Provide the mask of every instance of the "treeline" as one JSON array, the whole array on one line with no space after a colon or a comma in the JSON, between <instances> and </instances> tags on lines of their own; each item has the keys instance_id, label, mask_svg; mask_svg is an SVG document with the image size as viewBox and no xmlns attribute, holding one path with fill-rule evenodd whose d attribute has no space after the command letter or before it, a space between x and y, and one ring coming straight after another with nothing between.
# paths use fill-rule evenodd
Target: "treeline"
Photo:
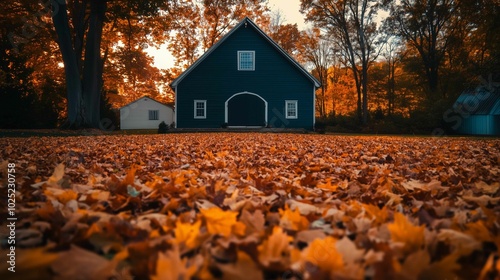
<instances>
[{"instance_id":1,"label":"treeline","mask_svg":"<svg viewBox=\"0 0 500 280\"><path fill-rule=\"evenodd\" d=\"M111 106L117 108L144 95L166 102L175 98L167 84L213 45L245 16L250 17L283 48L309 69L323 83L316 96L318 121L337 130L378 132L381 128L397 132L427 132L433 127L441 126L443 114L464 89L476 86L486 80L493 84L500 79L498 73L500 42L499 6L496 0L403 0L399 1L351 0L301 0L301 11L312 26L311 30L299 30L296 24L289 24L281 12L271 12L267 0L242 0L142 1L138 0L116 1L19 1L0 1L0 35L1 45L0 85L1 127L102 127L102 119L109 119ZM156 68L146 50L165 45L173 56L175 64L172 69L162 70Z\"/></svg>"},{"instance_id":2,"label":"treeline","mask_svg":"<svg viewBox=\"0 0 500 280\"><path fill-rule=\"evenodd\" d=\"M320 125L332 125L337 130L378 132L429 133L436 128L446 129L448 125L443 118L443 113L452 107L455 100L463 91L482 85L491 88L500 81L500 19L498 2L493 0L423 0L380 1L368 0L301 0L301 10L317 30L316 45L310 43L308 62L314 65L316 75L324 84L317 94L317 111L320 115Z\"/></svg>"}]
</instances>

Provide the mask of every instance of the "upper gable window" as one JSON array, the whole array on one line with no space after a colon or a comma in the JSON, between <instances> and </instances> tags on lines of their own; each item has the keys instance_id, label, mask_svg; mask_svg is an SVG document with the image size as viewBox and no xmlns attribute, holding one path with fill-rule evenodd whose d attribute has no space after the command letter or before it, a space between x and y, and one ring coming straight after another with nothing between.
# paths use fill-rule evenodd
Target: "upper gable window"
<instances>
[{"instance_id":1,"label":"upper gable window","mask_svg":"<svg viewBox=\"0 0 500 280\"><path fill-rule=\"evenodd\" d=\"M241 71L254 71L255 69L255 51L238 51L238 70Z\"/></svg>"}]
</instances>

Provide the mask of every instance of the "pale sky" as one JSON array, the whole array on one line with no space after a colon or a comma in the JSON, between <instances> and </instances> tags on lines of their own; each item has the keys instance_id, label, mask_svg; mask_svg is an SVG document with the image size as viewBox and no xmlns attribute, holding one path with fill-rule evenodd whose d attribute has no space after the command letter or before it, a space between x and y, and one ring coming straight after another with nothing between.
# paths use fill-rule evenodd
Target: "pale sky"
<instances>
[{"instance_id":1,"label":"pale sky","mask_svg":"<svg viewBox=\"0 0 500 280\"><path fill-rule=\"evenodd\" d=\"M269 0L269 5L271 12L275 12L277 10L281 10L284 17L284 24L293 24L297 23L299 29L301 30L306 28L303 15L300 12L300 0ZM159 50L152 48L147 50L149 54L155 57L154 65L161 69L167 69L173 67L174 59L164 44Z\"/></svg>"},{"instance_id":2,"label":"pale sky","mask_svg":"<svg viewBox=\"0 0 500 280\"><path fill-rule=\"evenodd\" d=\"M269 0L269 5L272 12L280 9L285 18L285 24L293 24L297 23L299 30L305 29L306 25L304 20L304 16L300 12L300 0Z\"/></svg>"}]
</instances>

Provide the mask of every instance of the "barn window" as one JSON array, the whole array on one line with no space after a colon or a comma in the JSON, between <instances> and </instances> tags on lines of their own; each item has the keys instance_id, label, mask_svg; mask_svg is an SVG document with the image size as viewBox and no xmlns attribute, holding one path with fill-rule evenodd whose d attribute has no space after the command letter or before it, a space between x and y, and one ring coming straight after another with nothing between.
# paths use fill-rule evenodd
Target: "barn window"
<instances>
[{"instance_id":1,"label":"barn window","mask_svg":"<svg viewBox=\"0 0 500 280\"><path fill-rule=\"evenodd\" d=\"M285 103L285 115L287 119L297 119L298 117L298 101L296 100L286 100Z\"/></svg>"},{"instance_id":2,"label":"barn window","mask_svg":"<svg viewBox=\"0 0 500 280\"><path fill-rule=\"evenodd\" d=\"M255 69L255 51L238 51L238 70L241 71L254 71Z\"/></svg>"},{"instance_id":3,"label":"barn window","mask_svg":"<svg viewBox=\"0 0 500 280\"><path fill-rule=\"evenodd\" d=\"M157 110L149 110L149 120L158 120L159 118L159 111Z\"/></svg>"},{"instance_id":4,"label":"barn window","mask_svg":"<svg viewBox=\"0 0 500 280\"><path fill-rule=\"evenodd\" d=\"M194 103L194 118L197 119L205 119L206 117L206 100L195 100Z\"/></svg>"}]
</instances>

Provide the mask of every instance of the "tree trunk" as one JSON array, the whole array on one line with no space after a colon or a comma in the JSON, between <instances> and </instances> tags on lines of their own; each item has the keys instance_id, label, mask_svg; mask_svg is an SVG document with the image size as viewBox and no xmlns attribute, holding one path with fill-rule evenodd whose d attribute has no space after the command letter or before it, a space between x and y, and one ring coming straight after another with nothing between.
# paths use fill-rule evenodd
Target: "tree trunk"
<instances>
[{"instance_id":1,"label":"tree trunk","mask_svg":"<svg viewBox=\"0 0 500 280\"><path fill-rule=\"evenodd\" d=\"M433 61L431 61L429 66L427 68L426 72L428 81L429 91L429 100L435 100L439 97L437 96L438 90L439 79L438 74L438 69L437 62Z\"/></svg>"},{"instance_id":2,"label":"tree trunk","mask_svg":"<svg viewBox=\"0 0 500 280\"><path fill-rule=\"evenodd\" d=\"M88 123L91 127L100 128L100 98L102 86L101 40L106 8L106 0L92 0L90 4L91 9L90 14L90 20L85 52L85 58L83 74L85 114Z\"/></svg>"},{"instance_id":3,"label":"tree trunk","mask_svg":"<svg viewBox=\"0 0 500 280\"><path fill-rule=\"evenodd\" d=\"M363 111L363 115L362 122L365 126L368 122L368 98L367 94L368 84L368 65L367 61L363 61L362 72L362 85Z\"/></svg>"},{"instance_id":4,"label":"tree trunk","mask_svg":"<svg viewBox=\"0 0 500 280\"><path fill-rule=\"evenodd\" d=\"M394 111L395 93L395 63L392 58L388 60L389 72L387 88L387 92L388 110L388 116L392 116Z\"/></svg>"},{"instance_id":5,"label":"tree trunk","mask_svg":"<svg viewBox=\"0 0 500 280\"><path fill-rule=\"evenodd\" d=\"M78 64L78 62L72 42L67 12L67 7L66 2L52 1L53 9L52 17L56 33L58 37L57 41L62 55L65 71L67 95L67 119L62 128L79 128L83 126L85 122L84 116L82 111L83 107L82 100L82 86Z\"/></svg>"}]
</instances>

